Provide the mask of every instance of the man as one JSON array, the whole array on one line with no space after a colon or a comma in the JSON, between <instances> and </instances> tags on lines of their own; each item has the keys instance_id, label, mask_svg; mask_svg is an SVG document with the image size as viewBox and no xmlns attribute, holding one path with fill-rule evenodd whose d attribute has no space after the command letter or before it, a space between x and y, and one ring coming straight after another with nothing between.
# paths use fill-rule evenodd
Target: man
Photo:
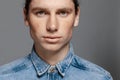
<instances>
[{"instance_id":1,"label":"man","mask_svg":"<svg viewBox=\"0 0 120 80\"><path fill-rule=\"evenodd\" d=\"M0 80L112 80L112 78L109 73L100 67L75 55L73 51L72 45L70 42L72 35L72 31L74 27L78 26L79 21L80 9L77 0L26 0L25 5L25 7L23 11L24 13L24 19L26 26L28 26L30 30L30 34L34 42L33 48L31 54L21 59L15 61L11 63L5 65L0 68Z\"/></svg>"}]
</instances>

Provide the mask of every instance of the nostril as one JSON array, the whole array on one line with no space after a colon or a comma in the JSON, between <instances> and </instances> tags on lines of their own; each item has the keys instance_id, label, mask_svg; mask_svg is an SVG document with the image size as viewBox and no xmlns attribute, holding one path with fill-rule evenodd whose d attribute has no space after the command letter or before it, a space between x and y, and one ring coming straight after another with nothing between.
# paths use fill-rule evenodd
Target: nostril
<instances>
[{"instance_id":1,"label":"nostril","mask_svg":"<svg viewBox=\"0 0 120 80\"><path fill-rule=\"evenodd\" d=\"M56 28L47 28L47 31L51 32L55 32L59 30Z\"/></svg>"}]
</instances>

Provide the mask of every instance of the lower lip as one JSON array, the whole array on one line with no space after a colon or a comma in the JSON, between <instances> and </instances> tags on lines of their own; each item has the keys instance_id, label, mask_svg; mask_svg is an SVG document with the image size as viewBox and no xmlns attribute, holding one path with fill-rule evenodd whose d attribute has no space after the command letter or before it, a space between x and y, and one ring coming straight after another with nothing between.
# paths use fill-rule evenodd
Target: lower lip
<instances>
[{"instance_id":1,"label":"lower lip","mask_svg":"<svg viewBox=\"0 0 120 80\"><path fill-rule=\"evenodd\" d=\"M44 38L45 41L49 43L56 43L61 39L59 38Z\"/></svg>"}]
</instances>

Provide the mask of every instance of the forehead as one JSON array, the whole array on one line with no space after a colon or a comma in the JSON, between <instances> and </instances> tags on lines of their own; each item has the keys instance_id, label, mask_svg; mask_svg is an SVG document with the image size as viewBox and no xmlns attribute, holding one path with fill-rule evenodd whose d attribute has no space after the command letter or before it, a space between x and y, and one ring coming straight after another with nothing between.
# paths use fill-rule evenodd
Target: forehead
<instances>
[{"instance_id":1,"label":"forehead","mask_svg":"<svg viewBox=\"0 0 120 80\"><path fill-rule=\"evenodd\" d=\"M64 7L73 8L74 10L74 4L72 0L32 0L30 6L30 8L39 7L52 8L60 8Z\"/></svg>"}]
</instances>

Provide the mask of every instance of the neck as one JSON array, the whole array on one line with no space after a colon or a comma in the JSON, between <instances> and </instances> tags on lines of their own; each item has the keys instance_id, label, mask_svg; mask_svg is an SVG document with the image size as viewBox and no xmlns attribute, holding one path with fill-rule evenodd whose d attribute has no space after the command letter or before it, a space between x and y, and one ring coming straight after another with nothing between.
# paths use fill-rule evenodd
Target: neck
<instances>
[{"instance_id":1,"label":"neck","mask_svg":"<svg viewBox=\"0 0 120 80\"><path fill-rule=\"evenodd\" d=\"M48 51L44 49L44 51L42 48L42 50L37 46L35 44L35 48L36 52L39 56L40 57L46 62L51 65L53 66L65 58L69 50L69 44L65 45L67 46L62 47L62 49L55 51Z\"/></svg>"}]
</instances>

